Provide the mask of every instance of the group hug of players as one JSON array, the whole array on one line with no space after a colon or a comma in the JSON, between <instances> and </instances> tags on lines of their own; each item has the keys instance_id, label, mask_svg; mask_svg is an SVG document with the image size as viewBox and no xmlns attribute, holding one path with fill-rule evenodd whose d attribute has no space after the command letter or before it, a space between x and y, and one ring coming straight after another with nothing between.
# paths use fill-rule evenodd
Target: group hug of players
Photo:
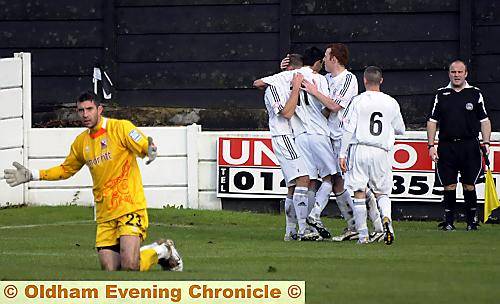
<instances>
[{"instance_id":1,"label":"group hug of players","mask_svg":"<svg viewBox=\"0 0 500 304\"><path fill-rule=\"evenodd\" d=\"M272 146L282 170L288 189L285 205L286 221L285 241L297 240L304 241L331 240L335 241L354 240L361 244L383 240L389 246L394 240L394 231L392 225L390 195L393 183L390 151L396 136L405 132L405 126L396 100L379 90L383 80L381 68L370 66L364 70L363 80L366 91L358 95L357 77L346 69L349 58L348 48L344 44L336 43L328 46L324 52L315 47L307 49L303 55L289 54L282 62L282 72L256 80L253 86L265 90L264 98L269 118L269 127L272 137ZM341 235L333 237L321 221L320 217L329 200L332 191L347 226ZM367 215L372 222L374 230L370 233L367 224ZM326 76L318 74L324 65Z\"/></svg>"}]
</instances>

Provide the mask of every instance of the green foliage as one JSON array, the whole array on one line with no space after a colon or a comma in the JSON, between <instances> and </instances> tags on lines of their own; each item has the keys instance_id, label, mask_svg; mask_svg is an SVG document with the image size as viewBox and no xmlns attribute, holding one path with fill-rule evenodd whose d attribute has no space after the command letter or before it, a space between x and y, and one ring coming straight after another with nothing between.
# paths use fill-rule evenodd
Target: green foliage
<instances>
[{"instance_id":1,"label":"green foliage","mask_svg":"<svg viewBox=\"0 0 500 304\"><path fill-rule=\"evenodd\" d=\"M94 245L95 227L92 208L69 206L65 207L35 207L0 210L0 280L306 280L308 303L495 303L499 299L500 264L498 259L500 226L484 225L477 232L466 232L464 223L459 223L455 232L437 231L435 222L395 222L396 240L391 247L382 243L358 245L354 242L283 242L284 216L224 211L208 211L168 208L161 210L150 210L150 225L147 243L159 238L168 237L174 239L184 259L185 271L181 273L163 272L158 268L146 273L122 272L109 273L100 270ZM336 234L343 228L343 221L328 219L324 222Z\"/></svg>"}]
</instances>

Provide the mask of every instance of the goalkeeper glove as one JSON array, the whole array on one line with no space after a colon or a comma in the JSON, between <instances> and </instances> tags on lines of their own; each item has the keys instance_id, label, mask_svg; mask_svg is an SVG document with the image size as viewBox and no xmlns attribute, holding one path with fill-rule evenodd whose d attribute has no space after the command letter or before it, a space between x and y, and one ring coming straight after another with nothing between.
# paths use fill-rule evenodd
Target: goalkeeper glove
<instances>
[{"instance_id":1,"label":"goalkeeper glove","mask_svg":"<svg viewBox=\"0 0 500 304\"><path fill-rule=\"evenodd\" d=\"M147 151L148 160L146 161L146 165L148 165L153 161L154 161L157 156L157 148L153 141L152 137L148 137L148 153Z\"/></svg>"},{"instance_id":2,"label":"goalkeeper glove","mask_svg":"<svg viewBox=\"0 0 500 304\"><path fill-rule=\"evenodd\" d=\"M5 169L4 172L4 176L6 180L7 183L12 187L28 182L33 179L33 175L31 171L22 165L17 162L14 162L13 165L16 169Z\"/></svg>"}]
</instances>

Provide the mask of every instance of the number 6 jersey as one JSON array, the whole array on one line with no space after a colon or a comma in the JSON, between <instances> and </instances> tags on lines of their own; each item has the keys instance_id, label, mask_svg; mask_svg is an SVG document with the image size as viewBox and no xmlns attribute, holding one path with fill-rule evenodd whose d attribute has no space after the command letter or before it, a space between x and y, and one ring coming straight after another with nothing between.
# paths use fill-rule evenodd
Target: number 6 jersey
<instances>
[{"instance_id":1,"label":"number 6 jersey","mask_svg":"<svg viewBox=\"0 0 500 304\"><path fill-rule=\"evenodd\" d=\"M344 119L344 127L346 131L353 133L351 144L357 144L378 147L388 151L393 147L395 139L395 134L404 134L405 128L399 105L395 99L385 93L376 91L367 91L355 97L351 103L348 115Z\"/></svg>"}]
</instances>

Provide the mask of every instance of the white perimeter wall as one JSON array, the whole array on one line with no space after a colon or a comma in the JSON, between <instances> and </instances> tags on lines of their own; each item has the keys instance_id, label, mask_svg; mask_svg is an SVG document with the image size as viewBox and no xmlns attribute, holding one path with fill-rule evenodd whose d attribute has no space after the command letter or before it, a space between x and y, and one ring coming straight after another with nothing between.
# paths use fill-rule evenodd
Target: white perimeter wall
<instances>
[{"instance_id":1,"label":"white perimeter wall","mask_svg":"<svg viewBox=\"0 0 500 304\"><path fill-rule=\"evenodd\" d=\"M196 125L185 127L170 127L140 128L144 133L153 137L158 148L158 158L149 165L145 165L143 160L138 159L149 208L159 208L169 205L193 208L214 209L220 209L220 201L216 198L215 187L215 175L208 171L215 167L215 157L210 159L213 155L207 156L205 150L200 151L205 161L200 161L198 155L199 140L205 137L200 135L201 127ZM39 181L29 183L28 202L35 204L45 204L54 205L72 203L87 205L92 204L92 180L88 169L84 167L76 175L69 179L61 181ZM64 160L75 137L85 129L78 128L66 128L64 129L31 129L29 133L29 168L36 169L48 168L59 164Z\"/></svg>"},{"instance_id":2,"label":"white perimeter wall","mask_svg":"<svg viewBox=\"0 0 500 304\"><path fill-rule=\"evenodd\" d=\"M28 125L31 121L31 74L30 53L19 53L13 58L8 58L0 59L0 163L0 207L9 202L22 202L27 189L26 185L13 188L9 187L3 180L3 168L9 167L14 160L22 164L26 162L27 156L25 150L27 138L27 129Z\"/></svg>"},{"instance_id":3,"label":"white perimeter wall","mask_svg":"<svg viewBox=\"0 0 500 304\"><path fill-rule=\"evenodd\" d=\"M148 166L144 165L144 160L138 159L149 208L161 208L168 205L197 209L221 209L221 201L216 196L216 182L217 178L216 161L217 153L216 149L217 137L222 136L253 137L265 137L269 136L268 132L203 132L198 124L185 127L149 127L139 128L147 135L153 137L158 148L158 158ZM88 169L84 167L77 174L67 180L59 181L35 181L29 183L26 202L38 205L58 205L71 203L81 205L89 205L93 203L92 190L92 180ZM48 168L62 163L68 152L71 144L76 136L85 129L82 128L31 128L29 132L28 167L33 170ZM5 200L2 194L1 201Z\"/></svg>"}]
</instances>

